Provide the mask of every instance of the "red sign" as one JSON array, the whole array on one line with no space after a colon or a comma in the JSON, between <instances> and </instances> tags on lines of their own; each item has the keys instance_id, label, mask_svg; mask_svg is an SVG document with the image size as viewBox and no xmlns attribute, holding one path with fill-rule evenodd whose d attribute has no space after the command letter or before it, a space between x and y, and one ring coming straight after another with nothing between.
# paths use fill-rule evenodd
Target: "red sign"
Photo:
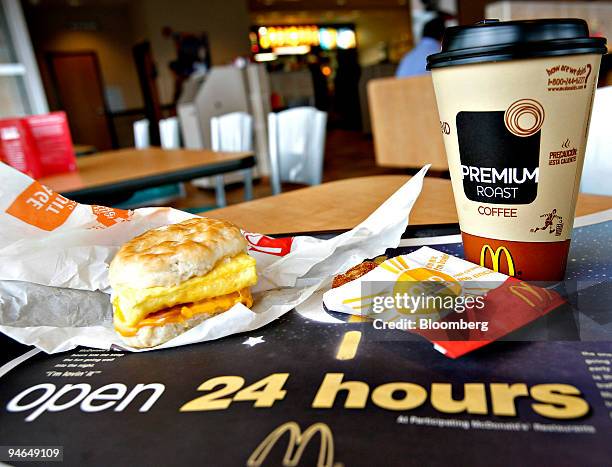
<instances>
[{"instance_id":1,"label":"red sign","mask_svg":"<svg viewBox=\"0 0 612 467\"><path fill-rule=\"evenodd\" d=\"M247 233L244 235L249 245L249 250L265 253L278 256L285 256L290 252L293 240L293 237L278 238L274 238L259 234Z\"/></svg>"},{"instance_id":2,"label":"red sign","mask_svg":"<svg viewBox=\"0 0 612 467\"><path fill-rule=\"evenodd\" d=\"M0 160L34 178L76 170L76 161L66 117L65 112L54 112L49 114L30 116L18 119L10 119L0 120Z\"/></svg>"},{"instance_id":3,"label":"red sign","mask_svg":"<svg viewBox=\"0 0 612 467\"><path fill-rule=\"evenodd\" d=\"M22 119L6 119L0 121L0 160L20 171L34 178L42 177L42 169L37 154L35 143L29 128Z\"/></svg>"},{"instance_id":4,"label":"red sign","mask_svg":"<svg viewBox=\"0 0 612 467\"><path fill-rule=\"evenodd\" d=\"M76 169L76 160L66 116L65 112L55 112L45 115L37 115L26 117L23 120L29 128L35 144L37 153L42 170L43 176L73 171Z\"/></svg>"}]
</instances>

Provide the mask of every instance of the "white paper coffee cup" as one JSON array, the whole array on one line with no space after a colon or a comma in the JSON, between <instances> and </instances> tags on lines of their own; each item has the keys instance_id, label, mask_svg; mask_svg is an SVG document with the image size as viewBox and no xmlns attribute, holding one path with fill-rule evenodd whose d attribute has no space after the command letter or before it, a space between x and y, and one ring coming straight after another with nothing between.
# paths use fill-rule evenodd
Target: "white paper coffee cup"
<instances>
[{"instance_id":1,"label":"white paper coffee cup","mask_svg":"<svg viewBox=\"0 0 612 467\"><path fill-rule=\"evenodd\" d=\"M441 124L445 127L444 140L463 239L466 259L501 272L526 280L559 280L563 278L566 265L594 92L602 54L605 50L605 39L588 37L588 28L583 20L539 20L535 21L496 22L467 27L450 28L443 42L442 52L429 57Z\"/></svg>"}]
</instances>

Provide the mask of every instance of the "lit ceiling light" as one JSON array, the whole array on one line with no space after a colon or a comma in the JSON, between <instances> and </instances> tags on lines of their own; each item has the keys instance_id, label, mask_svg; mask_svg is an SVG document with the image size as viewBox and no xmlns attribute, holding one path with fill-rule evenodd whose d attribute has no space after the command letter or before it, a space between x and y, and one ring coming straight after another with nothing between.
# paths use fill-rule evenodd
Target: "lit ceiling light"
<instances>
[{"instance_id":1,"label":"lit ceiling light","mask_svg":"<svg viewBox=\"0 0 612 467\"><path fill-rule=\"evenodd\" d=\"M254 57L255 61L259 62L263 62L272 61L277 59L277 55L274 53L259 53L254 55Z\"/></svg>"},{"instance_id":2,"label":"lit ceiling light","mask_svg":"<svg viewBox=\"0 0 612 467\"><path fill-rule=\"evenodd\" d=\"M337 39L337 44L338 48L343 49L350 49L356 47L356 40L355 33L353 30L346 28L342 28L338 30Z\"/></svg>"},{"instance_id":3,"label":"lit ceiling light","mask_svg":"<svg viewBox=\"0 0 612 467\"><path fill-rule=\"evenodd\" d=\"M319 40L321 48L325 50L331 50L336 48L337 30L332 28L319 28Z\"/></svg>"},{"instance_id":4,"label":"lit ceiling light","mask_svg":"<svg viewBox=\"0 0 612 467\"><path fill-rule=\"evenodd\" d=\"M302 45L300 46L291 46L277 47L273 49L274 53L277 55L303 55L309 53L311 49L311 47L307 45Z\"/></svg>"}]
</instances>

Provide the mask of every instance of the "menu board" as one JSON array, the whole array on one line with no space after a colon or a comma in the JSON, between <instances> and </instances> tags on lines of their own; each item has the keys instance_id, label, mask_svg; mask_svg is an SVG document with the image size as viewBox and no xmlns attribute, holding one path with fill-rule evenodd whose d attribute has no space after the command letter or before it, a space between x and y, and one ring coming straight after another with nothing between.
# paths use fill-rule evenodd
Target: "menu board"
<instances>
[{"instance_id":1,"label":"menu board","mask_svg":"<svg viewBox=\"0 0 612 467\"><path fill-rule=\"evenodd\" d=\"M371 332L371 325L323 309L319 294L272 324L253 332L207 343L141 354L80 348L58 355L35 354L21 363L0 369L0 445L61 446L64 465L269 465L273 466L432 465L608 465L612 454L612 310L604 305L612 298L609 276L612 271L612 255L607 251L612 221L576 228L567 277L578 280L568 299L580 304L580 328L576 335L535 342L496 342L454 361L435 351L429 342L403 331L389 331L384 339ZM462 251L458 236L402 240L401 246L387 255L408 252L423 244L458 255ZM410 236L436 235L436 230L411 231Z\"/></svg>"}]
</instances>

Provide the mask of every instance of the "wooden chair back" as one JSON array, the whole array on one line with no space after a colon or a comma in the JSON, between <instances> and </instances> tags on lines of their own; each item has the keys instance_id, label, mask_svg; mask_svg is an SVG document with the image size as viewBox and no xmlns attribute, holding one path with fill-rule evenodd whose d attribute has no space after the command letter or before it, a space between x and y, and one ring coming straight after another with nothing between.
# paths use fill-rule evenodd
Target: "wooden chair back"
<instances>
[{"instance_id":1,"label":"wooden chair back","mask_svg":"<svg viewBox=\"0 0 612 467\"><path fill-rule=\"evenodd\" d=\"M431 75L403 78L384 78L371 80L368 85L368 93L377 165L387 167L410 168L419 168L429 163L432 165L431 170L448 170L448 164L445 152Z\"/></svg>"}]
</instances>

